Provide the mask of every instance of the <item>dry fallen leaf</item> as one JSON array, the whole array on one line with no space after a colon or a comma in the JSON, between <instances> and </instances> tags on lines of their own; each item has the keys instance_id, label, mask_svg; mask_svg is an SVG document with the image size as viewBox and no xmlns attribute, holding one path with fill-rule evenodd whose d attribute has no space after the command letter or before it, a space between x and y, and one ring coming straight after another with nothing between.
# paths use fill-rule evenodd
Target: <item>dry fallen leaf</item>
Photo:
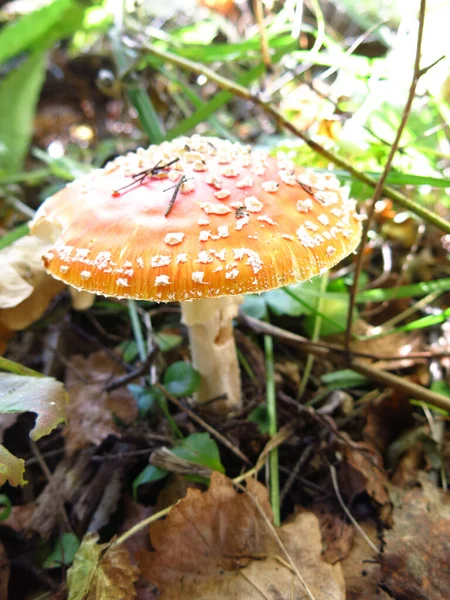
<instances>
[{"instance_id":1,"label":"dry fallen leaf","mask_svg":"<svg viewBox=\"0 0 450 600\"><path fill-rule=\"evenodd\" d=\"M12 413L35 412L37 416L34 428L30 432L31 439L35 441L48 434L59 424L67 420L66 413L67 395L64 389L63 384L50 377L34 377L17 375L10 373L0 373L0 413ZM0 486L7 481L14 486L26 484L23 478L24 470L24 461L15 457L0 445Z\"/></svg>"},{"instance_id":2,"label":"dry fallen leaf","mask_svg":"<svg viewBox=\"0 0 450 600\"><path fill-rule=\"evenodd\" d=\"M389 503L389 497L386 490L386 486L388 481L387 476L383 468L382 459L380 453L369 445L363 442L354 443L348 444L343 443L340 447L344 460L339 471L340 488L348 498L352 499L357 495L364 491L374 500L381 505Z\"/></svg>"},{"instance_id":3,"label":"dry fallen leaf","mask_svg":"<svg viewBox=\"0 0 450 600\"><path fill-rule=\"evenodd\" d=\"M219 473L213 473L209 490L204 493L197 489L189 488L186 496L171 511L165 521L156 522L151 527L151 539L155 552L142 551L139 556L142 575L157 586L161 594L160 600L222 600L241 599L250 600L292 598L303 600L308 598L304 588L288 561L261 512L271 519L271 512L266 488L254 480L248 480L247 487L248 493L240 493L235 490L231 481ZM322 548L318 520L313 514L304 512L297 515L295 520L277 529L277 533L299 572L306 582L315 600L345 600L344 587L339 566L333 567L322 561L320 556ZM252 498L256 498L260 506L260 511Z\"/></svg>"},{"instance_id":4,"label":"dry fallen leaf","mask_svg":"<svg viewBox=\"0 0 450 600\"><path fill-rule=\"evenodd\" d=\"M77 450L85 447L90 444L99 444L107 437L112 434L119 435L119 429L114 421L114 414L125 424L131 423L137 416L137 407L134 399L125 386L108 393L103 391L105 384L124 373L121 367L103 352L97 352L86 358L79 356L72 357L71 361L75 369L68 369L67 374L66 385L70 399L68 410L68 417L71 425L66 432L66 452L70 456Z\"/></svg>"},{"instance_id":5,"label":"dry fallen leaf","mask_svg":"<svg viewBox=\"0 0 450 600\"><path fill-rule=\"evenodd\" d=\"M322 499L316 501L313 507L313 513L318 517L322 541L322 557L324 561L330 564L334 564L344 559L349 553L352 547L354 538L354 529L352 525L346 521L342 513L336 514L335 509L330 499Z\"/></svg>"},{"instance_id":6,"label":"dry fallen leaf","mask_svg":"<svg viewBox=\"0 0 450 600\"><path fill-rule=\"evenodd\" d=\"M0 541L0 600L8 600L8 586L10 571L10 567L8 557L3 546Z\"/></svg>"},{"instance_id":7,"label":"dry fallen leaf","mask_svg":"<svg viewBox=\"0 0 450 600\"><path fill-rule=\"evenodd\" d=\"M10 514L6 520L1 523L17 532L25 535L25 536L29 535L29 530L31 521L36 505L33 501L25 504L13 506Z\"/></svg>"},{"instance_id":8,"label":"dry fallen leaf","mask_svg":"<svg viewBox=\"0 0 450 600\"><path fill-rule=\"evenodd\" d=\"M136 597L134 585L138 578L138 569L131 564L129 552L122 546L115 547L108 544L97 544L98 534L89 533L84 538L80 547L75 556L72 567L67 572L67 584L69 592L68 600L129 600Z\"/></svg>"},{"instance_id":9,"label":"dry fallen leaf","mask_svg":"<svg viewBox=\"0 0 450 600\"><path fill-rule=\"evenodd\" d=\"M412 427L414 423L413 412L413 407L409 400L408 395L395 391L387 395L383 395L366 405L364 412L366 423L363 432L365 441L376 448L381 453L385 452L391 442L397 439L403 432Z\"/></svg>"},{"instance_id":10,"label":"dry fallen leaf","mask_svg":"<svg viewBox=\"0 0 450 600\"><path fill-rule=\"evenodd\" d=\"M346 585L346 600L389 600L390 596L380 589L382 578L380 559L375 555L373 550L359 532L355 532L353 543L350 553L344 559L341 564L345 579ZM377 548L381 546L377 533L376 526L370 522L359 524L367 536Z\"/></svg>"},{"instance_id":11,"label":"dry fallen leaf","mask_svg":"<svg viewBox=\"0 0 450 600\"><path fill-rule=\"evenodd\" d=\"M20 330L25 328L31 323L39 318L45 311L51 299L65 287L63 283L46 274L41 258L49 244L33 236L25 236L4 249L0 251L0 271L2 275L0 282L0 321L8 330Z\"/></svg>"},{"instance_id":12,"label":"dry fallen leaf","mask_svg":"<svg viewBox=\"0 0 450 600\"><path fill-rule=\"evenodd\" d=\"M421 487L416 487L403 494L393 513L394 527L385 533L386 546L384 551L382 566L384 583L392 597L410 600L445 600L449 599L450 581L450 500L448 494L427 481L425 474L421 479Z\"/></svg>"}]
</instances>

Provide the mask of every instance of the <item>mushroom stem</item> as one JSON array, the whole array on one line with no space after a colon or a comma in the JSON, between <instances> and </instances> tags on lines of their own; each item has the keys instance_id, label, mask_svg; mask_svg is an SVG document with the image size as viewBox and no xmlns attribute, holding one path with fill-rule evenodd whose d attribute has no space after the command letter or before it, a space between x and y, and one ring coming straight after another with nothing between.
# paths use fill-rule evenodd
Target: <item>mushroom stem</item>
<instances>
[{"instance_id":1,"label":"mushroom stem","mask_svg":"<svg viewBox=\"0 0 450 600\"><path fill-rule=\"evenodd\" d=\"M240 375L234 338L232 319L237 316L239 306L243 300L241 296L235 297L224 297L216 299L202 299L189 302L181 302L182 316L183 323L188 327L193 364L202 376L202 382L194 397L196 404L203 404L217 397L226 395L225 399L212 403L211 408L214 412L223 414L241 408L241 392Z\"/></svg>"}]
</instances>

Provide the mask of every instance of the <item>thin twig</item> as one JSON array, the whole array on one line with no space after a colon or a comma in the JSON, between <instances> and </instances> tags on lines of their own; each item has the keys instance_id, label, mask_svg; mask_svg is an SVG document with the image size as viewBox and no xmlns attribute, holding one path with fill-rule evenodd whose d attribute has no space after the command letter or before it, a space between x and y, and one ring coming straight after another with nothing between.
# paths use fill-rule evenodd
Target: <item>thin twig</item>
<instances>
[{"instance_id":1,"label":"thin twig","mask_svg":"<svg viewBox=\"0 0 450 600\"><path fill-rule=\"evenodd\" d=\"M355 269L351 288L345 335L345 350L349 351L351 340L353 313L356 305L356 293L362 268L364 252L371 223L375 210L375 206L382 194L385 182L389 174L394 157L396 153L405 127L407 123L415 96L418 81L422 74L420 67L421 51L425 16L426 0L421 0L419 12L419 23L412 81L410 87L408 97L403 112L400 124L388 155L384 169L376 185L373 196L363 228L361 241L358 253L355 260Z\"/></svg>"},{"instance_id":2,"label":"thin twig","mask_svg":"<svg viewBox=\"0 0 450 600\"><path fill-rule=\"evenodd\" d=\"M183 175L176 184L174 192L167 208L164 215L167 218L171 210L180 191L181 187L187 180L185 176ZM168 190L163 190L166 191Z\"/></svg>"},{"instance_id":3,"label":"thin twig","mask_svg":"<svg viewBox=\"0 0 450 600\"><path fill-rule=\"evenodd\" d=\"M189 417L192 420L202 427L243 461L247 464L252 463L245 455L225 437L214 429L214 428L197 415L191 410L183 405L179 400L169 393L167 389L159 383L155 382L154 386L162 392L166 398L176 406L181 411L186 413Z\"/></svg>"},{"instance_id":4,"label":"thin twig","mask_svg":"<svg viewBox=\"0 0 450 600\"><path fill-rule=\"evenodd\" d=\"M110 392L129 383L137 378L147 374L154 360L156 353L157 355L158 348L155 346L152 350L147 356L144 362L132 371L116 378L111 381L107 384L103 388L105 392Z\"/></svg>"},{"instance_id":5,"label":"thin twig","mask_svg":"<svg viewBox=\"0 0 450 600\"><path fill-rule=\"evenodd\" d=\"M146 519L139 522L115 540L113 542L108 549L119 546L142 529L145 528L152 523L162 518L168 514L177 504L173 504L162 510L152 515Z\"/></svg>"},{"instance_id":6,"label":"thin twig","mask_svg":"<svg viewBox=\"0 0 450 600\"><path fill-rule=\"evenodd\" d=\"M344 349L341 345L322 342L315 342L294 333L273 325L246 315L242 311L238 314L240 322L258 333L267 334L297 346L300 346L304 351L313 353L317 356L322 356L334 361L338 364L343 363L347 360L343 357ZM450 356L450 351L437 352L431 351L412 353L405 355L382 355L353 350L348 351L348 358L365 358L377 361L386 361L393 362L407 359L416 360L431 360ZM371 336L372 339L377 336Z\"/></svg>"},{"instance_id":7,"label":"thin twig","mask_svg":"<svg viewBox=\"0 0 450 600\"><path fill-rule=\"evenodd\" d=\"M175 65L198 75L203 75L222 89L252 102L259 106L269 115L273 118L275 122L301 139L313 150L328 160L349 173L356 179L373 188L377 186L377 181L354 168L350 162L313 140L298 128L273 105L271 99L253 93L244 86L238 84L199 63L164 50L151 44L141 34L140 41L143 49L164 61ZM416 214L425 220L446 232L450 234L450 222L389 186L384 185L382 189L383 194L406 209ZM138 28L133 27L136 33L143 34Z\"/></svg>"},{"instance_id":8,"label":"thin twig","mask_svg":"<svg viewBox=\"0 0 450 600\"><path fill-rule=\"evenodd\" d=\"M291 344L317 356L326 357L338 366L350 368L371 380L404 392L411 398L418 399L445 410L450 411L450 398L414 383L409 380L352 358L344 352L342 347L332 347L325 344L313 343L298 335L245 315L239 318L255 331L264 334L269 334L282 340L287 344Z\"/></svg>"},{"instance_id":9,"label":"thin twig","mask_svg":"<svg viewBox=\"0 0 450 600\"><path fill-rule=\"evenodd\" d=\"M323 310L324 297L328 282L328 272L322 276L320 284L320 294L317 305L317 312L315 315L314 326L311 338L311 342L317 342L320 336L320 332L322 323L322 319L321 314ZM302 374L297 396L297 400L301 401L305 392L314 362L314 355L309 353L306 360L305 368Z\"/></svg>"},{"instance_id":10,"label":"thin twig","mask_svg":"<svg viewBox=\"0 0 450 600\"><path fill-rule=\"evenodd\" d=\"M354 526L361 535L372 550L378 555L380 551L370 539L356 520L350 512L343 500L338 486L336 471L335 467L332 465L329 466L330 469L331 477L335 493L343 511Z\"/></svg>"}]
</instances>

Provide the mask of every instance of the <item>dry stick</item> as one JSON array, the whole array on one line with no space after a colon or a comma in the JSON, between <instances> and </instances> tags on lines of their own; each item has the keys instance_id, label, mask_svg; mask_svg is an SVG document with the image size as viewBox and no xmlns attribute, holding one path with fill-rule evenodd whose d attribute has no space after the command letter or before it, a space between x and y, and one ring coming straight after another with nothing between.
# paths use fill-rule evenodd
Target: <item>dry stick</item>
<instances>
[{"instance_id":1,"label":"dry stick","mask_svg":"<svg viewBox=\"0 0 450 600\"><path fill-rule=\"evenodd\" d=\"M350 347L352 328L352 320L356 302L356 293L361 272L365 247L367 242L367 238L374 212L376 203L379 199L383 191L384 184L390 171L392 162L396 153L405 127L408 120L415 94L418 81L423 73L420 69L420 65L422 42L425 16L426 0L421 0L419 12L419 24L412 82L411 83L408 96L394 141L390 149L383 172L376 185L371 204L368 212L367 219L364 224L361 241L355 263L355 268L353 280L351 288L345 335L345 350L348 351Z\"/></svg>"},{"instance_id":2,"label":"dry stick","mask_svg":"<svg viewBox=\"0 0 450 600\"><path fill-rule=\"evenodd\" d=\"M315 342L291 332L270 324L251 317L241 311L239 314L239 320L256 332L271 335L278 338L301 346L304 351L313 353L317 356L323 356L335 361L344 364L348 358L343 356L344 348L340 345L323 342ZM351 350L347 353L350 358L354 357L365 358L377 361L386 361L393 362L407 359L420 359L431 360L450 356L450 351L436 352L428 351L404 355L386 356L364 352ZM338 356L331 356L337 354Z\"/></svg>"},{"instance_id":3,"label":"dry stick","mask_svg":"<svg viewBox=\"0 0 450 600\"><path fill-rule=\"evenodd\" d=\"M330 360L346 366L374 381L401 391L412 398L420 400L450 412L450 398L414 383L407 379L351 358L347 361L343 348L336 348L328 347L324 344L313 344L303 337L245 315L239 318L256 332L271 335L306 351L317 356L326 357Z\"/></svg>"},{"instance_id":4,"label":"dry stick","mask_svg":"<svg viewBox=\"0 0 450 600\"><path fill-rule=\"evenodd\" d=\"M336 470L334 466L329 465L333 485L336 496L344 512L348 518L370 547L375 553L377 556L380 552L379 549L373 543L356 520L351 513L345 504L343 500L338 486Z\"/></svg>"},{"instance_id":5,"label":"dry stick","mask_svg":"<svg viewBox=\"0 0 450 600\"><path fill-rule=\"evenodd\" d=\"M179 400L169 393L167 389L159 383L157 382L153 385L160 390L168 400L174 404L181 411L186 413L189 417L192 420L202 427L243 461L247 464L252 463L245 455L224 436L218 432L210 425L188 408L184 406Z\"/></svg>"},{"instance_id":6,"label":"dry stick","mask_svg":"<svg viewBox=\"0 0 450 600\"><path fill-rule=\"evenodd\" d=\"M267 35L264 23L264 17L262 0L253 0L253 4L255 17L259 30L261 52L267 71L271 71L272 67L268 44Z\"/></svg>"},{"instance_id":7,"label":"dry stick","mask_svg":"<svg viewBox=\"0 0 450 600\"><path fill-rule=\"evenodd\" d=\"M313 150L328 160L349 173L356 179L375 189L377 181L356 169L342 157L327 149L309 137L292 123L276 108L271 103L271 99L267 100L260 95L254 95L245 87L234 82L199 63L157 48L150 44L142 37L141 42L144 49L162 60L199 75L203 75L222 89L254 103L259 106L281 126L302 140ZM382 193L404 208L416 214L425 220L446 232L450 234L450 222L398 192L385 184L382 188ZM435 63L420 72L421 74L433 67ZM138 29L134 27L134 32L141 33Z\"/></svg>"}]
</instances>

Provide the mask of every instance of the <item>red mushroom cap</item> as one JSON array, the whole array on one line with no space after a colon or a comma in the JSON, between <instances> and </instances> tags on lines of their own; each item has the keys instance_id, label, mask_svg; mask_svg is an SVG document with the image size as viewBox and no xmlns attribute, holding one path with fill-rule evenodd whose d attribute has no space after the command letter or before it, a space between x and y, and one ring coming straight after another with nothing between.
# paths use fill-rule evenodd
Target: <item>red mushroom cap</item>
<instances>
[{"instance_id":1,"label":"red mushroom cap","mask_svg":"<svg viewBox=\"0 0 450 600\"><path fill-rule=\"evenodd\" d=\"M178 301L260 292L310 278L327 270L355 249L360 240L361 226L353 200L349 200L332 173L324 174L294 167L290 161L279 161L236 143L194 135L181 138L119 157L104 167L77 180L44 202L32 223L32 233L52 241L54 245L44 257L45 267L53 276L77 288L102 295L161 301Z\"/></svg>"}]
</instances>

